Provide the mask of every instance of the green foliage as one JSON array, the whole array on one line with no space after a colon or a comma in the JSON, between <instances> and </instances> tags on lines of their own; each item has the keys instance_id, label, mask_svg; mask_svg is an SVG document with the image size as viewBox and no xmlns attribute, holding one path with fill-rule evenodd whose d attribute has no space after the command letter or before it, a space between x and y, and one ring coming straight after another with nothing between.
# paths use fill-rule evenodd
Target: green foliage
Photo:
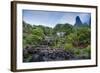
<instances>
[{"instance_id":1,"label":"green foliage","mask_svg":"<svg viewBox=\"0 0 100 73\"><path fill-rule=\"evenodd\" d=\"M69 51L71 52L73 49L74 48L72 44L70 43L66 43L64 46L64 50Z\"/></svg>"},{"instance_id":2,"label":"green foliage","mask_svg":"<svg viewBox=\"0 0 100 73\"><path fill-rule=\"evenodd\" d=\"M76 27L71 25L67 23L65 24L58 24L53 28L48 27L40 25L32 25L28 24L25 22L23 22L23 46L24 48L28 45L36 46L39 45L46 43L49 43L48 46L54 48L61 48L65 50L66 51L74 53L75 56L79 58L90 58L91 50L90 44L92 43L90 43L91 39L91 31L90 27L85 25L86 26ZM64 34L62 37L61 34L60 35L59 37L57 34L58 33L65 33ZM48 36L48 40L47 38Z\"/></svg>"},{"instance_id":3,"label":"green foliage","mask_svg":"<svg viewBox=\"0 0 100 73\"><path fill-rule=\"evenodd\" d=\"M26 24L24 21L23 25L24 29L23 27L23 47L27 46L28 45L36 45L41 44L39 43L43 40L44 36L43 30L39 27L28 25L30 24Z\"/></svg>"},{"instance_id":4,"label":"green foliage","mask_svg":"<svg viewBox=\"0 0 100 73\"><path fill-rule=\"evenodd\" d=\"M26 22L23 21L23 32L29 34L31 33L32 29L33 29L31 25L26 23Z\"/></svg>"},{"instance_id":5,"label":"green foliage","mask_svg":"<svg viewBox=\"0 0 100 73\"><path fill-rule=\"evenodd\" d=\"M78 29L78 33L77 34L79 38L79 41L81 41L81 44L90 44L91 31L90 28L85 27L83 28Z\"/></svg>"},{"instance_id":6,"label":"green foliage","mask_svg":"<svg viewBox=\"0 0 100 73\"><path fill-rule=\"evenodd\" d=\"M67 37L66 35L66 40L68 43L72 43L73 45L73 43L78 41L78 38L76 33L70 33Z\"/></svg>"},{"instance_id":7,"label":"green foliage","mask_svg":"<svg viewBox=\"0 0 100 73\"><path fill-rule=\"evenodd\" d=\"M25 39L23 41L23 45L24 47L28 45L38 45L39 43L42 39L40 36L29 34L31 35L27 35Z\"/></svg>"},{"instance_id":8,"label":"green foliage","mask_svg":"<svg viewBox=\"0 0 100 73\"><path fill-rule=\"evenodd\" d=\"M66 40L68 43L72 43L74 46L78 48L79 47L80 48L84 48L88 45L90 44L90 39L91 35L90 28L86 27L79 27L81 28L77 28L73 29L76 31L72 33L70 33L70 34L66 36Z\"/></svg>"},{"instance_id":9,"label":"green foliage","mask_svg":"<svg viewBox=\"0 0 100 73\"><path fill-rule=\"evenodd\" d=\"M79 58L86 59L90 59L91 57L91 49L89 45L88 47L80 49L76 49L78 48L74 49L74 51L73 51L75 56Z\"/></svg>"},{"instance_id":10,"label":"green foliage","mask_svg":"<svg viewBox=\"0 0 100 73\"><path fill-rule=\"evenodd\" d=\"M44 29L44 34L47 36L52 36L53 31L52 28L46 27Z\"/></svg>"},{"instance_id":11,"label":"green foliage","mask_svg":"<svg viewBox=\"0 0 100 73\"><path fill-rule=\"evenodd\" d=\"M52 28L40 25L39 26L35 26L35 28L39 28L42 29L43 33L47 36L52 36L53 30Z\"/></svg>"},{"instance_id":12,"label":"green foliage","mask_svg":"<svg viewBox=\"0 0 100 73\"><path fill-rule=\"evenodd\" d=\"M67 23L65 24L57 24L54 28L54 34L58 32L65 32L66 35L67 33L67 35L73 31L73 26ZM67 29L67 30L66 31L66 29Z\"/></svg>"},{"instance_id":13,"label":"green foliage","mask_svg":"<svg viewBox=\"0 0 100 73\"><path fill-rule=\"evenodd\" d=\"M43 30L40 28L36 28L32 30L32 35L36 35L36 36L40 38L38 39L43 39L44 35Z\"/></svg>"}]
</instances>

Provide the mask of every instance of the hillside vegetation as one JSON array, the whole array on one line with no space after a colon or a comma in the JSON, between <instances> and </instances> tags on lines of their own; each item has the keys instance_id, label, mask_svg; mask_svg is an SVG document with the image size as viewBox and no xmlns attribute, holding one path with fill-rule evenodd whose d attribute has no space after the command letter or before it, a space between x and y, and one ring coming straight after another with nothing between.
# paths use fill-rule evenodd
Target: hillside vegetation
<instances>
[{"instance_id":1,"label":"hillside vegetation","mask_svg":"<svg viewBox=\"0 0 100 73\"><path fill-rule=\"evenodd\" d=\"M33 24L34 25L29 24L24 21L23 22L23 53L24 51L23 56L23 61L25 62L29 62L46 61L63 60L68 60L72 59L70 60L85 59L89 59L91 58L90 53L91 55L91 44L90 46L91 42L90 44L91 38L91 30L90 26L86 25L86 24L83 26L77 26L66 23L64 24L55 24L57 25L53 28L41 25L37 25ZM43 56L41 55L45 55L45 57ZM35 50L37 49L38 51Z\"/></svg>"}]
</instances>

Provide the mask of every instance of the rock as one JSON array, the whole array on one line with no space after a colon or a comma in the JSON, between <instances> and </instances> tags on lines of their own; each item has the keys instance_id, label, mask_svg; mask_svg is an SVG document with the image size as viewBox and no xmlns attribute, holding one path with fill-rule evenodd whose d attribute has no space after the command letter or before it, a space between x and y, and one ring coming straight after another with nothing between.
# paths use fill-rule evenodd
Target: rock
<instances>
[{"instance_id":1,"label":"rock","mask_svg":"<svg viewBox=\"0 0 100 73\"><path fill-rule=\"evenodd\" d=\"M29 52L25 49L23 49L23 56L25 57L28 53Z\"/></svg>"},{"instance_id":2,"label":"rock","mask_svg":"<svg viewBox=\"0 0 100 73\"><path fill-rule=\"evenodd\" d=\"M83 25L81 20L79 16L77 16L76 19L75 26L82 26Z\"/></svg>"},{"instance_id":3,"label":"rock","mask_svg":"<svg viewBox=\"0 0 100 73\"><path fill-rule=\"evenodd\" d=\"M29 61L32 62L38 62L39 60L39 55L37 54L33 54L32 57L33 58Z\"/></svg>"},{"instance_id":4,"label":"rock","mask_svg":"<svg viewBox=\"0 0 100 73\"><path fill-rule=\"evenodd\" d=\"M29 50L29 48L24 50L24 54L26 55L27 53L28 55L29 56L23 59L25 60L26 58L26 60L30 58L29 57L31 58L30 61L31 62L35 62L48 61L55 61L66 60L70 60L74 58L73 54L69 52L64 51L62 48L55 49L51 48L53 49L49 48L51 47L45 46L42 45L42 48L38 46L39 47L34 48L30 48ZM32 56L33 57L31 57L31 56Z\"/></svg>"},{"instance_id":5,"label":"rock","mask_svg":"<svg viewBox=\"0 0 100 73\"><path fill-rule=\"evenodd\" d=\"M44 56L42 57L43 61L48 61L49 59L50 58Z\"/></svg>"}]
</instances>

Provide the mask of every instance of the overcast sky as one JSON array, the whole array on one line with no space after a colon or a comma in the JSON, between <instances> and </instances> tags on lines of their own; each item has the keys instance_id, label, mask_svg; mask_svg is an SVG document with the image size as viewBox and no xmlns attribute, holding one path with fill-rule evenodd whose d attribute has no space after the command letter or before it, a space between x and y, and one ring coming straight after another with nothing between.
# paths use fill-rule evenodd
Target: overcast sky
<instances>
[{"instance_id":1,"label":"overcast sky","mask_svg":"<svg viewBox=\"0 0 100 73\"><path fill-rule=\"evenodd\" d=\"M85 13L71 12L60 12L56 11L58 12L52 11L43 11L29 10L23 10L23 21L25 21L25 22L30 24L33 25L33 24L38 25L42 25L46 26L53 27L57 24L60 23L68 23L72 25L76 24L75 23L76 16L79 16L82 22L84 23L88 23L91 16L91 14L89 13Z\"/></svg>"}]
</instances>

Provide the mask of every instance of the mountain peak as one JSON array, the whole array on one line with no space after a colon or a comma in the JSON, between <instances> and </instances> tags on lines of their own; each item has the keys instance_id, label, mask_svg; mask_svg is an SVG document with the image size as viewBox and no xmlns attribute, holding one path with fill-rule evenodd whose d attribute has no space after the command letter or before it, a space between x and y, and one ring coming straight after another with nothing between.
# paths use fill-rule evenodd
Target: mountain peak
<instances>
[{"instance_id":1,"label":"mountain peak","mask_svg":"<svg viewBox=\"0 0 100 73\"><path fill-rule=\"evenodd\" d=\"M82 24L82 22L79 16L77 16L76 19L75 26L81 26Z\"/></svg>"}]
</instances>

